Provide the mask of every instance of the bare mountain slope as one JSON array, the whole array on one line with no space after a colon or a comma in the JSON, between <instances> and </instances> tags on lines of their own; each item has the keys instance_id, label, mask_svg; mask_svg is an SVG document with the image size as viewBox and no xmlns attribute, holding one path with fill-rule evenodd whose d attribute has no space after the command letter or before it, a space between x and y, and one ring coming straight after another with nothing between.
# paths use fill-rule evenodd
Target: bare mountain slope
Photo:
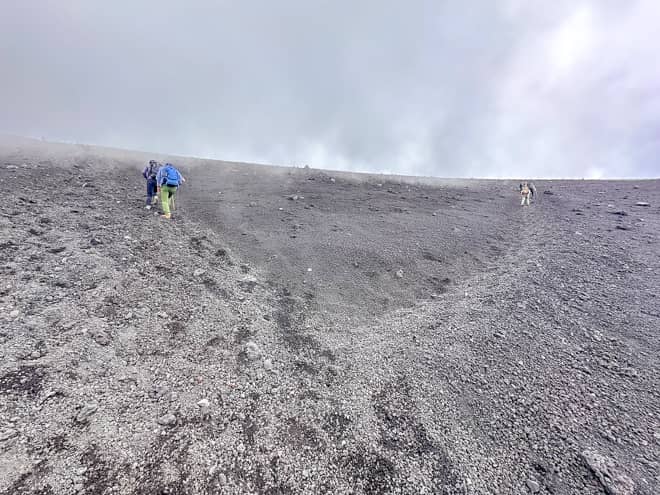
<instances>
[{"instance_id":1,"label":"bare mountain slope","mask_svg":"<svg viewBox=\"0 0 660 495\"><path fill-rule=\"evenodd\" d=\"M0 286L0 493L555 493L560 494L657 493L659 488L660 408L658 367L660 186L659 182L537 182L541 198L529 208L518 207L514 182L420 180L190 160L178 161L187 178L173 223L142 209L143 184L138 173L147 155L113 150L4 140L0 148L2 282Z\"/></svg>"}]
</instances>

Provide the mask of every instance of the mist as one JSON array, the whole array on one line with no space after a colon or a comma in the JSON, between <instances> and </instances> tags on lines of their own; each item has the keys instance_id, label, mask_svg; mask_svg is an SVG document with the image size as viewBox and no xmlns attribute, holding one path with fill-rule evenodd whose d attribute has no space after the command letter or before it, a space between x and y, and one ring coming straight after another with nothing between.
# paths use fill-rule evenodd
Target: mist
<instances>
[{"instance_id":1,"label":"mist","mask_svg":"<svg viewBox=\"0 0 660 495\"><path fill-rule=\"evenodd\" d=\"M660 4L651 0L534 2L511 0L497 2L421 1L243 1L117 1L109 3L84 1L2 0L0 20L0 132L58 140L216 159L358 171L445 177L560 177L593 178L658 176L656 158L660 153L660 72L656 52L660 42Z\"/></svg>"}]
</instances>

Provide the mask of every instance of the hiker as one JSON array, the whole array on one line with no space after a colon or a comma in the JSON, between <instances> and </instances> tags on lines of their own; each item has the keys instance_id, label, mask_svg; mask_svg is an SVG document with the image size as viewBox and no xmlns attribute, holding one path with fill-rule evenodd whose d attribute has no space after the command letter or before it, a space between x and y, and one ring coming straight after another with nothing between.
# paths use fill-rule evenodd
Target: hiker
<instances>
[{"instance_id":1,"label":"hiker","mask_svg":"<svg viewBox=\"0 0 660 495\"><path fill-rule=\"evenodd\" d=\"M530 204L530 198L533 194L531 189L527 182L522 182L524 183L519 184L519 189L521 196L521 206L529 206Z\"/></svg>"},{"instance_id":2,"label":"hiker","mask_svg":"<svg viewBox=\"0 0 660 495\"><path fill-rule=\"evenodd\" d=\"M178 188L185 180L181 173L170 163L167 163L158 170L156 179L158 186L158 192L160 196L162 209L164 218L169 219L171 218L171 213L174 209L175 203L175 195Z\"/></svg>"},{"instance_id":3,"label":"hiker","mask_svg":"<svg viewBox=\"0 0 660 495\"><path fill-rule=\"evenodd\" d=\"M529 182L523 182L519 184L519 190L522 196L522 194L523 186L526 184L528 188L530 193L529 196L527 203L528 204L529 204L531 199L536 200L537 195L537 191L535 186L533 183Z\"/></svg>"},{"instance_id":4,"label":"hiker","mask_svg":"<svg viewBox=\"0 0 660 495\"><path fill-rule=\"evenodd\" d=\"M145 167L142 174L147 182L147 196L145 209L149 210L156 203L158 198L157 193L157 181L156 179L159 168L159 164L154 160L150 160L148 166Z\"/></svg>"}]
</instances>

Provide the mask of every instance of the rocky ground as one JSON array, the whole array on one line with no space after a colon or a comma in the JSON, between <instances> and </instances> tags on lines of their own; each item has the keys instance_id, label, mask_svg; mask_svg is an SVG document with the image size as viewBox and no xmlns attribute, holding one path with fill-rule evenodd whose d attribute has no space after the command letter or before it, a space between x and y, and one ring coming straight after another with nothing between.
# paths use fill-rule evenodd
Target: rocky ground
<instances>
[{"instance_id":1,"label":"rocky ground","mask_svg":"<svg viewBox=\"0 0 660 495\"><path fill-rule=\"evenodd\" d=\"M0 256L0 494L240 493L660 494L660 335L660 182L538 181L539 197L528 209L519 207L515 181L448 181L360 175L178 159L188 181L181 191L174 219L169 223L145 208L140 170L149 155L4 138L0 143Z\"/></svg>"}]
</instances>

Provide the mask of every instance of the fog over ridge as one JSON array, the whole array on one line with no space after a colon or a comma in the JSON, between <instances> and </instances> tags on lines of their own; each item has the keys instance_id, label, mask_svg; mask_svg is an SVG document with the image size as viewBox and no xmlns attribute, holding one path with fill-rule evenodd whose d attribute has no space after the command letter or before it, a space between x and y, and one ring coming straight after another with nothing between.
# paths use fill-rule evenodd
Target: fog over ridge
<instances>
[{"instance_id":1,"label":"fog over ridge","mask_svg":"<svg viewBox=\"0 0 660 495\"><path fill-rule=\"evenodd\" d=\"M660 5L650 0L529 2L383 1L339 2L290 0L280 2L195 0L188 3L120 0L109 4L79 0L3 2L0 23L0 65L3 69L0 132L119 147L246 162L308 165L321 168L445 177L657 177L660 146L660 71L654 51L659 41Z\"/></svg>"}]
</instances>

